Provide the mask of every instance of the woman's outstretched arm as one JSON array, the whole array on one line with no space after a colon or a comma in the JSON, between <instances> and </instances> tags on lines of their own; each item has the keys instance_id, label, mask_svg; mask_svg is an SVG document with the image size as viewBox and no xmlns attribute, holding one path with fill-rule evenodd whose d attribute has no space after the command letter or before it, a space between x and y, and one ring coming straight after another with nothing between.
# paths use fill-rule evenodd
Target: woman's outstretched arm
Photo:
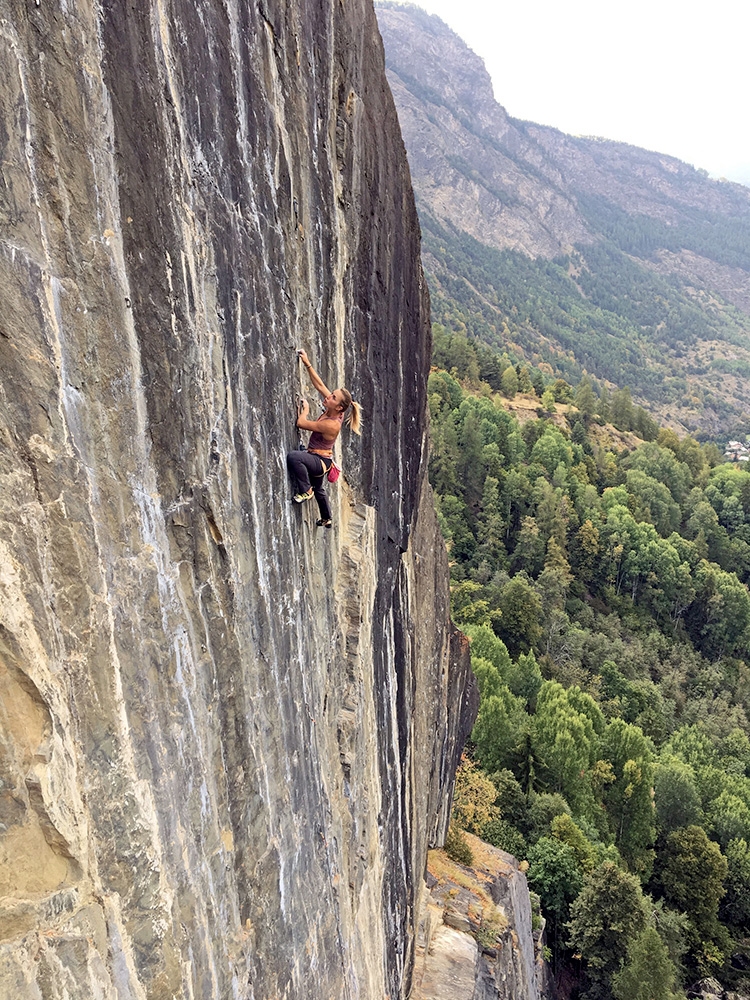
<instances>
[{"instance_id":1,"label":"woman's outstretched arm","mask_svg":"<svg viewBox=\"0 0 750 1000\"><path fill-rule=\"evenodd\" d=\"M331 393L320 377L314 369L305 351L299 350L298 356L307 369L314 387L324 398L328 397Z\"/></svg>"}]
</instances>

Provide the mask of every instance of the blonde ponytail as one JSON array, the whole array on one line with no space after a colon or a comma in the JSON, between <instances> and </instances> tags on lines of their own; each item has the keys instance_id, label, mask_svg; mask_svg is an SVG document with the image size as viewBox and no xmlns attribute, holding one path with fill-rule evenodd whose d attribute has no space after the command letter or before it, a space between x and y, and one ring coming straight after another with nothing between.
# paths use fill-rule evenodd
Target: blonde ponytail
<instances>
[{"instance_id":1,"label":"blonde ponytail","mask_svg":"<svg viewBox=\"0 0 750 1000\"><path fill-rule=\"evenodd\" d=\"M351 395L348 390L342 387L341 390L344 400L344 405L341 410L346 413L346 423L353 432L357 434L361 433L360 425L361 423L361 409L360 404L352 400Z\"/></svg>"},{"instance_id":2,"label":"blonde ponytail","mask_svg":"<svg viewBox=\"0 0 750 1000\"><path fill-rule=\"evenodd\" d=\"M347 423L351 430L358 435L361 434L361 407L359 403L352 401L349 414L347 416Z\"/></svg>"}]
</instances>

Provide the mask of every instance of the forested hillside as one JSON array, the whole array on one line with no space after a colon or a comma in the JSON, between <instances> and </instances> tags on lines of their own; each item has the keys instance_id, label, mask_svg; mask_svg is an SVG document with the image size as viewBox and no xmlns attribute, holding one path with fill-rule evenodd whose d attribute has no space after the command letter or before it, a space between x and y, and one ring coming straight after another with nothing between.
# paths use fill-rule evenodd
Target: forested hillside
<instances>
[{"instance_id":1,"label":"forested hillside","mask_svg":"<svg viewBox=\"0 0 750 1000\"><path fill-rule=\"evenodd\" d=\"M431 292L434 318L446 327L507 351L514 361L549 365L554 373L576 384L585 372L614 388L625 388L664 425L704 440L743 435L750 430L747 383L750 376L750 189L717 180L673 158L605 140L568 136L555 130L510 118L495 100L485 66L445 24L414 7L385 2L378 5L378 17L386 48L387 68L407 148L423 233L423 258Z\"/></svg>"},{"instance_id":2,"label":"forested hillside","mask_svg":"<svg viewBox=\"0 0 750 1000\"><path fill-rule=\"evenodd\" d=\"M750 471L723 461L717 448L660 428L622 392L601 397L586 378L576 390L543 370L517 365L437 326L429 389L433 443L431 477L452 566L454 618L468 635L483 700L459 780L451 852L462 857L460 826L529 861L528 876L548 923L548 942L563 994L596 998L680 995L680 987L710 973L742 989L750 918L750 726L746 709L750 692ZM656 993L637 993L637 983L647 983ZM523 422L507 410L512 406L525 415Z\"/></svg>"}]
</instances>

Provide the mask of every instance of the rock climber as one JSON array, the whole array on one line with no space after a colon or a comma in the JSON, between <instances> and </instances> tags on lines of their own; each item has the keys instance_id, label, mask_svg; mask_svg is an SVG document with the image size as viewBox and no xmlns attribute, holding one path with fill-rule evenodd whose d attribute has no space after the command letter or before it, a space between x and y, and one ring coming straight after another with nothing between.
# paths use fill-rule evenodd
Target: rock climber
<instances>
[{"instance_id":1,"label":"rock climber","mask_svg":"<svg viewBox=\"0 0 750 1000\"><path fill-rule=\"evenodd\" d=\"M352 432L360 434L361 406L353 400L349 391L343 387L331 392L314 369L305 351L300 350L297 355L307 369L313 385L323 398L324 412L315 420L309 419L309 403L303 398L298 407L297 427L311 432L306 450L291 451L287 455L287 465L296 488L293 500L300 504L316 496L320 515L316 525L330 529L332 522L325 487L326 478L333 462L332 449L345 419Z\"/></svg>"}]
</instances>

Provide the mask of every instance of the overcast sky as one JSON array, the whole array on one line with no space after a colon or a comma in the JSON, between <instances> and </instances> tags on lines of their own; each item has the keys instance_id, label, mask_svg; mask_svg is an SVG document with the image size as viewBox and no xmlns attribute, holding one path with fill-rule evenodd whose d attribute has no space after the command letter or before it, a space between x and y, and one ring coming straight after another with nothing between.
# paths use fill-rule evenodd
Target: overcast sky
<instances>
[{"instance_id":1,"label":"overcast sky","mask_svg":"<svg viewBox=\"0 0 750 1000\"><path fill-rule=\"evenodd\" d=\"M417 5L445 21L485 62L493 81L496 100L513 116L581 135L594 135L622 141L675 156L716 176L750 184L750 0L626 0L421 0Z\"/></svg>"}]
</instances>

